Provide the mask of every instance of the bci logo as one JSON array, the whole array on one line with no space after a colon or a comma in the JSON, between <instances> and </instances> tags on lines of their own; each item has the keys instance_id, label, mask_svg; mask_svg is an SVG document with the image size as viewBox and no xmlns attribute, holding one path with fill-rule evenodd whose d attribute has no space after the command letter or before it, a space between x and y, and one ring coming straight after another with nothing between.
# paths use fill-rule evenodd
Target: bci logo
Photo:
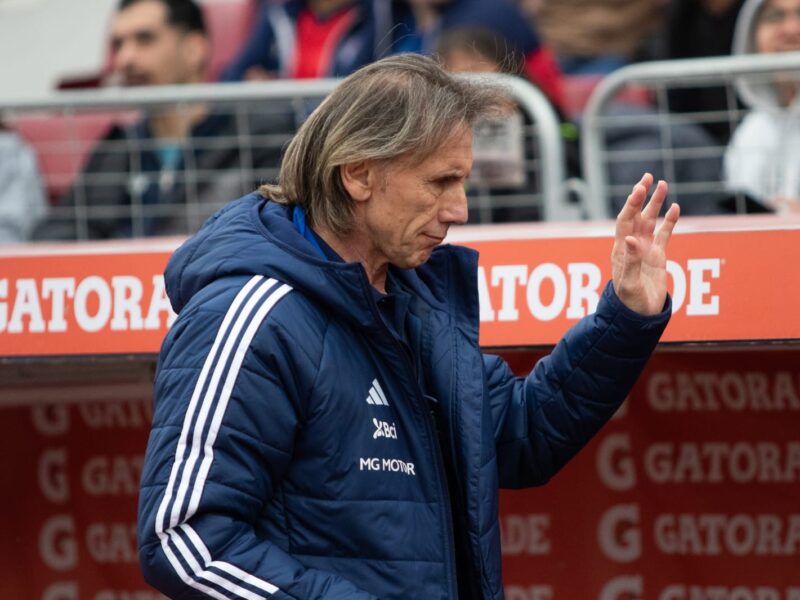
<instances>
[{"instance_id":1,"label":"bci logo","mask_svg":"<svg viewBox=\"0 0 800 600\"><path fill-rule=\"evenodd\" d=\"M393 439L397 439L397 431L394 423L390 424L373 417L372 421L376 429L373 435L373 439L384 438Z\"/></svg>"}]
</instances>

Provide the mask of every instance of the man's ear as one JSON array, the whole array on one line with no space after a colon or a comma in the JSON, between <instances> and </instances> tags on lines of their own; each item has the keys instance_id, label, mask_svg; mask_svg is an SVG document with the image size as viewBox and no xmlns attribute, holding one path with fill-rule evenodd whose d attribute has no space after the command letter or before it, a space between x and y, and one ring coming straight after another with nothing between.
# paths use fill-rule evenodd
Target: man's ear
<instances>
[{"instance_id":1,"label":"man's ear","mask_svg":"<svg viewBox=\"0 0 800 600\"><path fill-rule=\"evenodd\" d=\"M342 184L350 196L354 201L361 202L368 200L372 195L377 178L376 165L374 161L366 160L357 162L344 164L339 167L339 171Z\"/></svg>"}]
</instances>

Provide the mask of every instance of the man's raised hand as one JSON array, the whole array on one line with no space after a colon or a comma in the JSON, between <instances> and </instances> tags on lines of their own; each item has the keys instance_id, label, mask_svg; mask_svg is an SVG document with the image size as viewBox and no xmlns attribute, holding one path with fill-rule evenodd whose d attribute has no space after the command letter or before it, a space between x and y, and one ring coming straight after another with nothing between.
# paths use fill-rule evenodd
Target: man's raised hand
<instances>
[{"instance_id":1,"label":"man's raised hand","mask_svg":"<svg viewBox=\"0 0 800 600\"><path fill-rule=\"evenodd\" d=\"M667 183L660 180L646 205L647 190L652 186L653 176L646 172L641 180L634 186L616 220L615 238L611 256L612 262L612 281L616 294L627 307L643 315L652 315L662 312L667 293L666 274L666 248L680 213L679 205L673 204L668 210L660 226L656 229L658 215L667 195Z\"/></svg>"}]
</instances>

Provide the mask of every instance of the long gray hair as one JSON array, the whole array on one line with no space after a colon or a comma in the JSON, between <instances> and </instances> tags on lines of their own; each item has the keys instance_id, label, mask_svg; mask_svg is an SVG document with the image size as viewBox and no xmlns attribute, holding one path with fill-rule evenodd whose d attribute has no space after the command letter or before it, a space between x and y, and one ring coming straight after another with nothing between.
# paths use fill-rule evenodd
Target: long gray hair
<instances>
[{"instance_id":1,"label":"long gray hair","mask_svg":"<svg viewBox=\"0 0 800 600\"><path fill-rule=\"evenodd\" d=\"M430 156L455 133L473 125L477 119L501 114L511 106L508 95L501 87L452 76L434 59L414 54L405 54L386 58L361 68L343 81L304 122L288 146L281 165L278 185L264 184L259 190L263 196L281 204L297 204L303 208L312 224L322 225L339 234L347 233L353 226L353 202L342 183L339 166L365 160L383 161L403 156L418 164Z\"/></svg>"}]
</instances>

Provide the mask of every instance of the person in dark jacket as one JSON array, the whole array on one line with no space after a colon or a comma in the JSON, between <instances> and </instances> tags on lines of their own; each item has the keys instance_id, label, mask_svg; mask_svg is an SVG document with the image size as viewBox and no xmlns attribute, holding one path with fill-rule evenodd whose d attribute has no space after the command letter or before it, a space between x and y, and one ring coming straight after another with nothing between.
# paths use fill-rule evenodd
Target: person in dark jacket
<instances>
[{"instance_id":1,"label":"person in dark jacket","mask_svg":"<svg viewBox=\"0 0 800 600\"><path fill-rule=\"evenodd\" d=\"M502 358L482 354L478 344L477 252L442 243L450 226L468 219L463 185L471 167L471 123L506 107L503 89L452 77L430 58L411 54L381 60L349 76L304 123L286 151L279 181L227 205L175 252L166 269L167 292L178 317L163 344L156 376L154 417L142 473L138 524L139 560L145 579L171 598L317 599L503 598L497 490L543 484L577 453L617 409L633 385L668 322L671 304L666 291L665 250L679 213L675 205L656 229L656 218L667 191L662 182L644 207L650 175L642 178L619 217L612 255L612 278L593 313L576 324L527 378L515 378Z\"/></svg>"},{"instance_id":2,"label":"person in dark jacket","mask_svg":"<svg viewBox=\"0 0 800 600\"><path fill-rule=\"evenodd\" d=\"M667 60L729 55L732 46L736 21L744 0L674 0L666 5L666 15L663 36L663 47L657 56ZM699 87L676 87L668 91L670 111L676 113L718 113L724 115L726 111L737 108L724 86L706 86ZM712 135L716 144L727 145L731 135L731 125L729 119L717 117L717 120L702 122L702 126Z\"/></svg>"},{"instance_id":3,"label":"person in dark jacket","mask_svg":"<svg viewBox=\"0 0 800 600\"><path fill-rule=\"evenodd\" d=\"M503 120L477 124L473 131L477 143L473 145L474 156L473 177L482 188L481 193L490 190L492 197L491 208L470 212L470 222L500 222L542 220L541 207L532 203L533 194L542 187L537 172L525 172L524 128L530 127L532 118L523 111L516 110ZM538 87L525 73L524 56L520 50L486 27L454 27L441 35L436 53L446 70L456 73L502 73L521 77ZM551 101L551 105L560 123L567 177L580 177L580 163L577 126ZM487 142L483 146L489 148L489 161L481 150L482 135ZM501 156L495 151L497 147L517 150L516 156L510 149Z\"/></svg>"},{"instance_id":4,"label":"person in dark jacket","mask_svg":"<svg viewBox=\"0 0 800 600\"><path fill-rule=\"evenodd\" d=\"M550 99L558 105L562 106L561 74L554 57L541 43L532 26L512 0L497 0L489 4L483 0L279 0L261 2L251 34L238 55L224 71L221 79L225 81L290 78L343 77L363 66L390 54L413 52L429 55L434 53L440 36L453 28L482 26L489 29L522 54L524 72L543 89Z\"/></svg>"},{"instance_id":5,"label":"person in dark jacket","mask_svg":"<svg viewBox=\"0 0 800 600\"><path fill-rule=\"evenodd\" d=\"M253 80L283 78L343 77L388 53L392 42L393 13L391 0L280 0L261 2L251 33L237 56L222 74L222 81Z\"/></svg>"},{"instance_id":6,"label":"person in dark jacket","mask_svg":"<svg viewBox=\"0 0 800 600\"><path fill-rule=\"evenodd\" d=\"M498 0L491 2L480 0L406 0L394 3L396 27L394 31L395 40L392 52L420 52L427 55L434 54L445 36L449 36L454 30L481 29L488 31L504 46L520 58L519 72L538 86L557 107L563 108L562 74L554 55L541 41L533 24L512 0ZM476 44L483 44L478 38Z\"/></svg>"},{"instance_id":7,"label":"person in dark jacket","mask_svg":"<svg viewBox=\"0 0 800 600\"><path fill-rule=\"evenodd\" d=\"M249 139L284 133L287 141L294 128L294 121L288 109L281 114L250 114L241 122L229 108L222 112L201 102L187 105L149 108L144 118L136 122L115 124L95 147L74 183L48 218L38 223L32 237L37 240L99 239L184 234L195 231L222 205L220 198L228 198L247 193L276 171L280 160L281 140L268 143L252 142L248 149L241 144L243 134ZM125 86L152 86L203 83L210 56L210 43L200 7L191 0L121 0L112 23L111 42L113 77Z\"/></svg>"}]
</instances>

